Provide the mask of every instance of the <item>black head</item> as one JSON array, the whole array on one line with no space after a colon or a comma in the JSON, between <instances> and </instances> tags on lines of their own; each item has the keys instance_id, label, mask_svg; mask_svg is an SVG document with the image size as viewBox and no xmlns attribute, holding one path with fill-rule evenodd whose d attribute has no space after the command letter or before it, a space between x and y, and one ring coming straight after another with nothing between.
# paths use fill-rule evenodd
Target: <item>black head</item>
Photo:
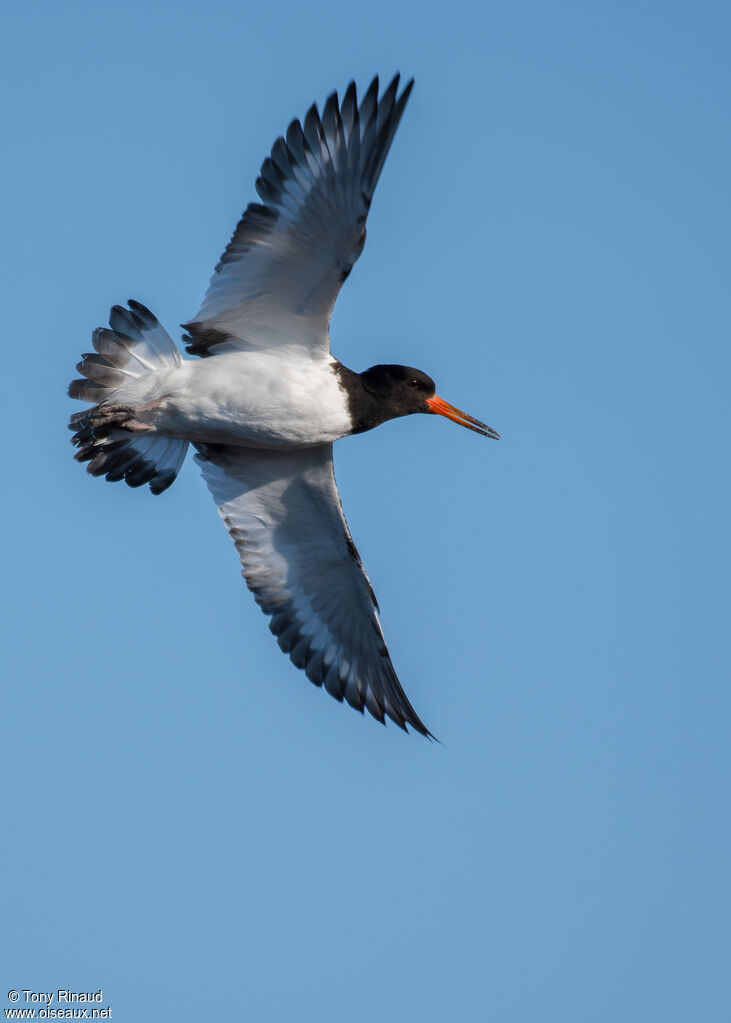
<instances>
[{"instance_id":1,"label":"black head","mask_svg":"<svg viewBox=\"0 0 731 1023\"><path fill-rule=\"evenodd\" d=\"M350 370L336 362L334 368L348 397L348 404L353 423L352 433L364 432L390 419L416 413L429 413L442 415L480 434L495 438L500 437L494 430L436 396L434 380L426 374L416 368L394 364L377 365L359 374Z\"/></svg>"},{"instance_id":2,"label":"black head","mask_svg":"<svg viewBox=\"0 0 731 1023\"><path fill-rule=\"evenodd\" d=\"M427 400L435 396L435 383L429 376L416 368L400 365L375 365L359 375L364 391L376 401L384 413L382 421L418 412L428 412Z\"/></svg>"}]
</instances>

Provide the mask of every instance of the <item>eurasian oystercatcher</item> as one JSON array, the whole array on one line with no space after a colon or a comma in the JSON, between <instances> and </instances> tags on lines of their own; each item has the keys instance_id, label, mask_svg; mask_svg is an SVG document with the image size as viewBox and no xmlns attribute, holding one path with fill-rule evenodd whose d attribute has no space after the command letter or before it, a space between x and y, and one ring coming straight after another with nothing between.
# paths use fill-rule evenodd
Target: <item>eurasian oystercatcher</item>
<instances>
[{"instance_id":1,"label":"eurasian oystercatcher","mask_svg":"<svg viewBox=\"0 0 731 1023\"><path fill-rule=\"evenodd\" d=\"M239 554L245 579L282 649L312 682L357 709L430 735L405 695L390 660L378 617L378 604L345 521L333 471L332 442L411 413L437 413L489 438L497 432L436 396L434 381L422 371L402 365L377 365L359 374L345 367L330 353L329 320L339 291L363 249L372 196L413 85L413 79L400 92L397 74L380 97L376 76L359 104L352 81L340 102L333 92L320 115L314 104L302 122L294 120L264 162L255 187L262 202L248 205L215 271L199 313L184 326L188 353L201 358L184 361L170 336L147 308L135 301L111 309L109 326L93 333L94 353L85 354L77 367L83 378L72 381L68 395L94 405L70 418L79 462L87 461L89 473L161 493L175 480L190 444Z\"/></svg>"}]
</instances>

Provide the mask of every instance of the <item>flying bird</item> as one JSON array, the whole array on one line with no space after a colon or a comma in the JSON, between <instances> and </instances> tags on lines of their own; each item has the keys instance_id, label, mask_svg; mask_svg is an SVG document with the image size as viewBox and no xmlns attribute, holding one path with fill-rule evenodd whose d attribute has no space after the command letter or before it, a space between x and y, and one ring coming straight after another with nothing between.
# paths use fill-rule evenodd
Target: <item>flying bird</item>
<instances>
[{"instance_id":1,"label":"flying bird","mask_svg":"<svg viewBox=\"0 0 731 1023\"><path fill-rule=\"evenodd\" d=\"M162 493L176 478L190 445L240 557L245 579L280 646L312 682L359 710L431 737L406 696L392 664L379 621L377 601L344 518L333 469L333 441L411 413L438 414L487 437L499 437L494 430L436 396L434 381L421 370L401 365L376 365L358 374L330 354L329 322L336 297L363 249L371 200L414 82L401 88L398 73L380 96L376 76L359 103L353 81L340 102L335 91L320 114L315 104L276 140L255 184L261 201L247 206L216 268L198 314L183 326L187 352L200 358L184 360L169 334L147 308L135 300L111 309L108 327L93 331L94 352L83 355L68 395L94 406L70 416L77 458L93 475Z\"/></svg>"}]
</instances>

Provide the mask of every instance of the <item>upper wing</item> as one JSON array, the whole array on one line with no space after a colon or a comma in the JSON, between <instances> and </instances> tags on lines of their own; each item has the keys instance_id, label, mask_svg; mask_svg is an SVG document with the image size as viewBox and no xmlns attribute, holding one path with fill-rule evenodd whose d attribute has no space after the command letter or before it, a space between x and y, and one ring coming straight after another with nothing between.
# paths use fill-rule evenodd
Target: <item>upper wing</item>
<instances>
[{"instance_id":1,"label":"upper wing","mask_svg":"<svg viewBox=\"0 0 731 1023\"><path fill-rule=\"evenodd\" d=\"M316 685L323 685L331 695L362 711L364 706L382 723L386 714L403 729L407 724L426 736L430 735L410 704L396 676L378 620L377 603L345 521L334 476L331 444L299 451L269 451L217 446L200 446L196 458L239 553L245 580L263 611L271 616L270 627L280 646Z\"/></svg>"},{"instance_id":2,"label":"upper wing","mask_svg":"<svg viewBox=\"0 0 731 1023\"><path fill-rule=\"evenodd\" d=\"M182 326L189 332L188 353L205 356L230 347L282 345L329 352L329 317L342 284L363 249L366 235L365 224L374 190L413 84L411 80L398 96L398 73L380 98L376 76L358 107L355 84L350 82L340 106L336 92L328 98L321 117L313 104L301 125L297 119L290 124L285 138L278 138L263 165L255 187L264 204L248 205L215 271L202 306L194 320Z\"/></svg>"}]
</instances>

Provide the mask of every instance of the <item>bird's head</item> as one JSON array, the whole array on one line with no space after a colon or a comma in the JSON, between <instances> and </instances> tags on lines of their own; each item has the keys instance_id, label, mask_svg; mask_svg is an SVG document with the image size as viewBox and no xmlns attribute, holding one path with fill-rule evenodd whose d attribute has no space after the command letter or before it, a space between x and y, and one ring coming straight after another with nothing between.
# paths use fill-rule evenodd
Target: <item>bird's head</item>
<instances>
[{"instance_id":1,"label":"bird's head","mask_svg":"<svg viewBox=\"0 0 731 1023\"><path fill-rule=\"evenodd\" d=\"M442 415L467 428L494 439L499 439L499 434L490 427L446 402L437 395L434 381L424 372L409 366L387 364L374 366L360 374L363 387L378 403L388 419L416 413L426 413Z\"/></svg>"}]
</instances>

